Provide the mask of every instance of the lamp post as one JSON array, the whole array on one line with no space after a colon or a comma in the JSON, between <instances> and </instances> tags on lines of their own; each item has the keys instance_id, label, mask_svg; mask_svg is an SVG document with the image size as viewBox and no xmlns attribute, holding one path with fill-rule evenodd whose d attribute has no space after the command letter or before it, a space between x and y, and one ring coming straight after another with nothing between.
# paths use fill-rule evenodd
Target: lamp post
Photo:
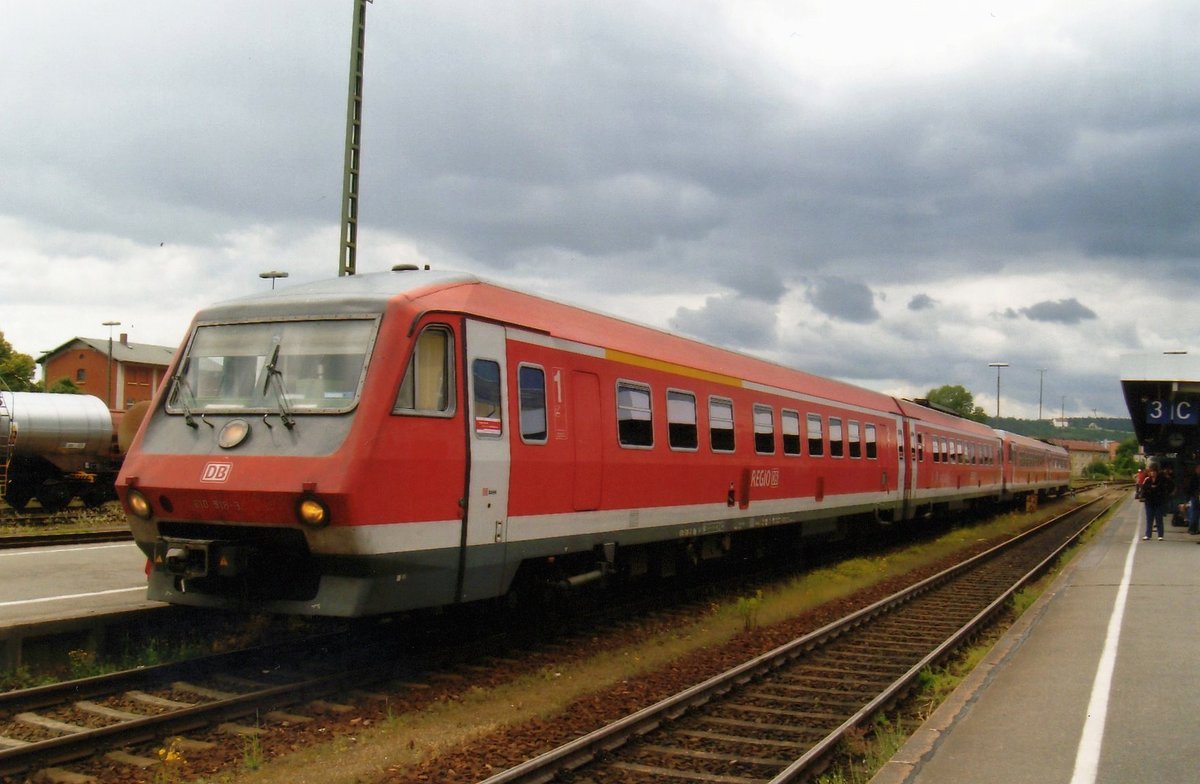
<instances>
[{"instance_id":1,"label":"lamp post","mask_svg":"<svg viewBox=\"0 0 1200 784\"><path fill-rule=\"evenodd\" d=\"M1009 363L995 362L988 365L990 367L996 368L997 379L996 390L996 418L999 419L1000 415L1000 369L1009 366Z\"/></svg>"},{"instance_id":2,"label":"lamp post","mask_svg":"<svg viewBox=\"0 0 1200 784\"><path fill-rule=\"evenodd\" d=\"M287 278L290 274L285 271L280 271L272 270L259 273L259 277L265 279L271 279L271 287L274 291L276 278Z\"/></svg>"},{"instance_id":3,"label":"lamp post","mask_svg":"<svg viewBox=\"0 0 1200 784\"><path fill-rule=\"evenodd\" d=\"M108 341L107 368L106 395L106 402L111 411L113 408L112 373L112 353L113 349L112 336L112 327L121 325L121 322L112 320L101 323L109 328Z\"/></svg>"},{"instance_id":4,"label":"lamp post","mask_svg":"<svg viewBox=\"0 0 1200 784\"><path fill-rule=\"evenodd\" d=\"M1043 412L1043 397L1044 375L1046 369L1040 368L1038 369L1039 375L1039 417L1038 415L1039 422L1042 418Z\"/></svg>"}]
</instances>

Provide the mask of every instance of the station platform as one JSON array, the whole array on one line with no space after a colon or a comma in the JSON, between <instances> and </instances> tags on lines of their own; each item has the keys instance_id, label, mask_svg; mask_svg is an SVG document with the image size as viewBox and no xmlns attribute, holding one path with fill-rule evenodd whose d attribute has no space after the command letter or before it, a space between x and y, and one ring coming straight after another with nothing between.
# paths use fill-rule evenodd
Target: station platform
<instances>
[{"instance_id":1,"label":"station platform","mask_svg":"<svg viewBox=\"0 0 1200 784\"><path fill-rule=\"evenodd\" d=\"M146 600L145 557L132 542L21 548L0 551L0 672L9 672L27 664L63 660L66 651L78 649L96 651L109 633L140 622L147 613L165 613L168 605Z\"/></svg>"},{"instance_id":2,"label":"station platform","mask_svg":"<svg viewBox=\"0 0 1200 784\"><path fill-rule=\"evenodd\" d=\"M1143 541L1143 506L1130 497L949 698L879 773L870 784L1126 784L1130 782L1200 782L1200 548L1184 528L1166 526L1164 540Z\"/></svg>"},{"instance_id":3,"label":"station platform","mask_svg":"<svg viewBox=\"0 0 1200 784\"><path fill-rule=\"evenodd\" d=\"M0 551L0 627L75 614L125 610L152 604L146 600L145 557L133 542L108 543L35 547Z\"/></svg>"}]
</instances>

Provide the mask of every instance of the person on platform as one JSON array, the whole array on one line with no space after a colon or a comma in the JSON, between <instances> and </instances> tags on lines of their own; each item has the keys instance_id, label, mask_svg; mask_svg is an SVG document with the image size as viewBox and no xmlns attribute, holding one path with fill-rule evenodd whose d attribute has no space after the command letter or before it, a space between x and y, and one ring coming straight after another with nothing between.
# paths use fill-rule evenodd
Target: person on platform
<instances>
[{"instance_id":1,"label":"person on platform","mask_svg":"<svg viewBox=\"0 0 1200 784\"><path fill-rule=\"evenodd\" d=\"M1152 463L1148 468L1147 475L1143 481L1141 497L1145 507L1146 522L1144 540L1150 540L1156 526L1158 539L1162 540L1164 535L1163 518L1163 510L1169 498L1166 485L1167 481L1161 474L1157 465Z\"/></svg>"},{"instance_id":2,"label":"person on platform","mask_svg":"<svg viewBox=\"0 0 1200 784\"><path fill-rule=\"evenodd\" d=\"M1200 462L1195 467L1193 472L1188 478L1185 488L1186 494L1188 533L1192 535L1200 534Z\"/></svg>"}]
</instances>

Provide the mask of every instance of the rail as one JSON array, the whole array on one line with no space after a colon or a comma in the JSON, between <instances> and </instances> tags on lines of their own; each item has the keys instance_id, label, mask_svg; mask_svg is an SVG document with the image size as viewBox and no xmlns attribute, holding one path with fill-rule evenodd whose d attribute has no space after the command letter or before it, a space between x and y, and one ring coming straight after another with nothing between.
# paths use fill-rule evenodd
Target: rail
<instances>
[{"instance_id":1,"label":"rail","mask_svg":"<svg viewBox=\"0 0 1200 784\"><path fill-rule=\"evenodd\" d=\"M841 739L905 693L925 668L945 658L1001 610L1010 596L1039 575L1104 512L1088 515L1096 499L905 590L589 734L486 779L482 784L528 784L553 780L608 781L654 781L679 775L695 780L781 783L805 780L825 761ZM989 568L1003 576L1002 585L981 589L960 584L965 579L994 584L996 577L983 578ZM936 630L935 639L925 641L916 653L910 643ZM941 621L957 615L957 621L948 628ZM781 759L763 757L764 747ZM1018 560L1021 550L1033 553ZM865 688L846 684L858 680ZM906 619L900 609L915 617Z\"/></svg>"}]
</instances>

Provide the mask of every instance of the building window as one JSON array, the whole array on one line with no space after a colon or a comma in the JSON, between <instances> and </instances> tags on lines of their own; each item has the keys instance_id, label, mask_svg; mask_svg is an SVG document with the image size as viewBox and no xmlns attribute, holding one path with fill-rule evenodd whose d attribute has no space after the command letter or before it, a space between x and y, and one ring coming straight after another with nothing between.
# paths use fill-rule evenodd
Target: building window
<instances>
[{"instance_id":1,"label":"building window","mask_svg":"<svg viewBox=\"0 0 1200 784\"><path fill-rule=\"evenodd\" d=\"M84 368L77 369L75 378L76 382L86 382L86 372Z\"/></svg>"},{"instance_id":2,"label":"building window","mask_svg":"<svg viewBox=\"0 0 1200 784\"><path fill-rule=\"evenodd\" d=\"M709 413L710 447L715 452L733 452L735 448L733 413L733 401L719 398L709 398Z\"/></svg>"},{"instance_id":3,"label":"building window","mask_svg":"<svg viewBox=\"0 0 1200 784\"><path fill-rule=\"evenodd\" d=\"M651 396L650 388L644 385L627 382L617 382L618 432L620 445L635 447L653 447Z\"/></svg>"},{"instance_id":4,"label":"building window","mask_svg":"<svg viewBox=\"0 0 1200 784\"><path fill-rule=\"evenodd\" d=\"M695 450L698 446L698 437L696 399L694 393L672 390L668 390L667 397L668 432L669 444L672 449L687 450Z\"/></svg>"}]
</instances>

